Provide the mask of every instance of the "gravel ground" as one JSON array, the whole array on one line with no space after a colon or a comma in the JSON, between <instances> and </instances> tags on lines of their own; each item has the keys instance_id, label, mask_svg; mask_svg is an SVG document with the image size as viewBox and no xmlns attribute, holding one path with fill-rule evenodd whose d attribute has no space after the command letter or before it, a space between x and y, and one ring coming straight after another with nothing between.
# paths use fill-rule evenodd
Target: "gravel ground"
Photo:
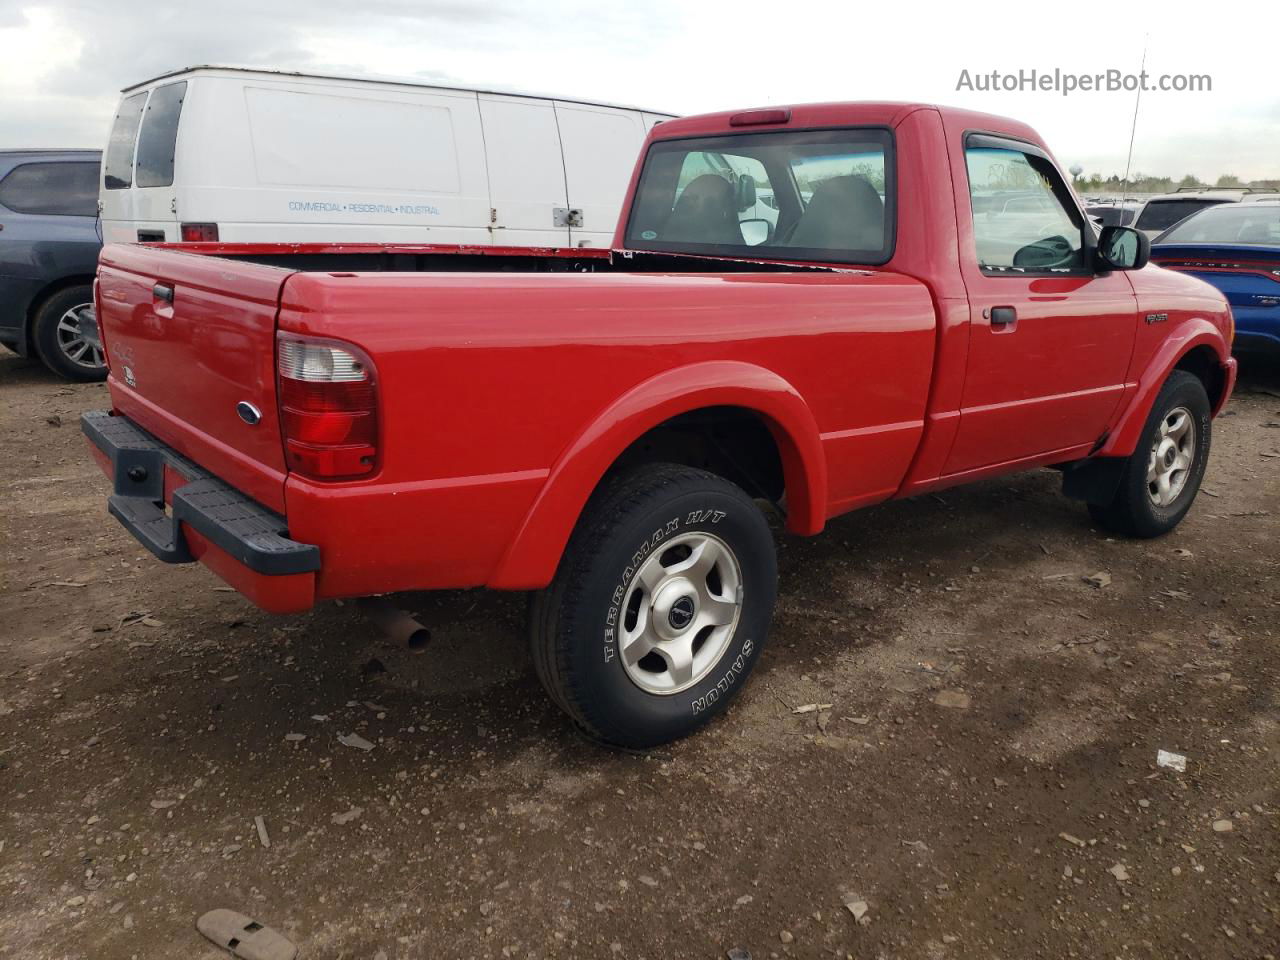
<instances>
[{"instance_id":1,"label":"gravel ground","mask_svg":"<svg viewBox=\"0 0 1280 960\"><path fill-rule=\"evenodd\" d=\"M83 449L78 413L108 405L104 387L62 385L30 363L4 355L0 378L0 958L213 958L221 955L194 931L195 917L217 906L239 910L291 937L305 958L717 958L736 948L757 957L932 958L1261 958L1280 954L1280 519L1280 365L1253 364L1217 432L1205 489L1185 524L1153 543L1109 539L1057 491L1056 474L1035 472L856 513L832 523L821 538L782 540L780 601L770 647L729 714L692 739L642 756L603 751L574 734L537 688L522 638L525 597L472 591L404 596L435 636L422 656L392 647L347 604L288 618L261 614L198 566L167 567L151 559L105 512L106 483ZM1185 773L1156 766L1160 748L1187 756ZM364 751L338 741L354 732L374 746Z\"/></svg>"}]
</instances>

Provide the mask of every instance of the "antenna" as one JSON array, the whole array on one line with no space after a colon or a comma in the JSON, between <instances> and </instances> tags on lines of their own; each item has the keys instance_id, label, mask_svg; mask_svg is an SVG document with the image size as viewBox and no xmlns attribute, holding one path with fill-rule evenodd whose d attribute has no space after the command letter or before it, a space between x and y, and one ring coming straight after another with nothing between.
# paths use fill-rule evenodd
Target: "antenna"
<instances>
[{"instance_id":1,"label":"antenna","mask_svg":"<svg viewBox=\"0 0 1280 960\"><path fill-rule=\"evenodd\" d=\"M1136 134L1136 129L1142 89L1141 75L1145 72L1145 61L1147 54L1149 35L1144 35L1144 44L1139 74L1139 81L1135 98L1135 103L1125 174L1122 184L1122 191L1120 201L1122 208L1126 199L1131 167L1132 156Z\"/></svg>"}]
</instances>

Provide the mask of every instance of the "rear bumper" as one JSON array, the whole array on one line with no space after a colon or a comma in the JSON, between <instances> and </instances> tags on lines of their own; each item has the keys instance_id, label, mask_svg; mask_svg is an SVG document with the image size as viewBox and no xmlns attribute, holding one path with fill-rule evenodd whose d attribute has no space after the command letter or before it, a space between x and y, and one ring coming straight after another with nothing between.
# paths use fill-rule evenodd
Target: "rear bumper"
<instances>
[{"instance_id":1,"label":"rear bumper","mask_svg":"<svg viewBox=\"0 0 1280 960\"><path fill-rule=\"evenodd\" d=\"M258 605L271 612L298 612L314 605L316 575L321 566L319 547L289 539L286 520L216 477L149 434L126 417L100 412L84 413L81 422L92 452L115 487L108 499L108 509L136 539L167 564L200 561Z\"/></svg>"}]
</instances>

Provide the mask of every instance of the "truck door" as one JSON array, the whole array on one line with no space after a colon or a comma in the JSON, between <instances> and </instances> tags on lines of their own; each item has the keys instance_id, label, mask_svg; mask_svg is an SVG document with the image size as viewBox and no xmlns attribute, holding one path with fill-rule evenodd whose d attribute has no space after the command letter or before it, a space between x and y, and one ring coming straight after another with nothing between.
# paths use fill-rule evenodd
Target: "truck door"
<instances>
[{"instance_id":1,"label":"truck door","mask_svg":"<svg viewBox=\"0 0 1280 960\"><path fill-rule=\"evenodd\" d=\"M492 241L495 245L562 247L570 244L569 217L564 166L555 110L551 101L531 98L480 94L479 99L489 181Z\"/></svg>"},{"instance_id":2,"label":"truck door","mask_svg":"<svg viewBox=\"0 0 1280 960\"><path fill-rule=\"evenodd\" d=\"M968 182L955 185L961 225L961 267L970 302L971 333L959 428L944 473L951 474L1094 443L1102 436L1118 407L1136 333L1136 301L1131 284L1123 272L1095 273L1091 261L1092 234L1060 174L1046 155L1031 144L971 133L963 143ZM970 219L972 240L965 240L964 220Z\"/></svg>"},{"instance_id":3,"label":"truck door","mask_svg":"<svg viewBox=\"0 0 1280 960\"><path fill-rule=\"evenodd\" d=\"M569 205L573 212L571 223L571 241L574 246L608 247L611 243L621 208L646 132L643 117L635 111L560 102L556 102L555 107L563 150Z\"/></svg>"}]
</instances>

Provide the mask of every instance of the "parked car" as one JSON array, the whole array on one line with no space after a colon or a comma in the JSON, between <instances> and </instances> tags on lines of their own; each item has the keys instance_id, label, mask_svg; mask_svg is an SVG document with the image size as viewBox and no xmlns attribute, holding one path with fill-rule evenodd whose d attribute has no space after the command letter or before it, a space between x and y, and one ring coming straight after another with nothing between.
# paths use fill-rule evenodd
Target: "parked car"
<instances>
[{"instance_id":1,"label":"parked car","mask_svg":"<svg viewBox=\"0 0 1280 960\"><path fill-rule=\"evenodd\" d=\"M606 246L611 238L634 159L648 129L669 114L599 103L428 85L424 83L196 66L125 88L111 129L101 190L103 229L106 241L359 241L552 246Z\"/></svg>"},{"instance_id":2,"label":"parked car","mask_svg":"<svg viewBox=\"0 0 1280 960\"><path fill-rule=\"evenodd\" d=\"M1237 350L1280 352L1280 199L1214 206L1185 219L1158 237L1152 248L1152 258L1162 266L1195 276L1219 288L1229 301L1235 321L1235 346Z\"/></svg>"},{"instance_id":3,"label":"parked car","mask_svg":"<svg viewBox=\"0 0 1280 960\"><path fill-rule=\"evenodd\" d=\"M1142 205L1139 201L1094 200L1086 201L1085 210L1098 226L1131 226Z\"/></svg>"},{"instance_id":4,"label":"parked car","mask_svg":"<svg viewBox=\"0 0 1280 960\"><path fill-rule=\"evenodd\" d=\"M36 356L52 371L73 380L102 380L107 375L101 352L86 340L79 329L80 316L92 307L92 284L101 242L96 228L98 171L102 153L90 150L21 149L0 151L0 342L24 356Z\"/></svg>"},{"instance_id":5,"label":"parked car","mask_svg":"<svg viewBox=\"0 0 1280 960\"><path fill-rule=\"evenodd\" d=\"M1192 506L1208 459L1212 421L1234 386L1228 304L1214 287L1176 272L1143 269L1150 247L1133 228L1106 227L1096 239L1059 168L1032 129L1012 120L922 104L818 104L715 114L665 122L650 131L611 252L315 244L108 245L99 268L99 308L113 409L83 418L92 453L113 481L109 510L162 561L203 563L267 611L303 611L325 598L472 586L538 591L530 613L533 662L551 697L594 738L640 748L685 735L722 711L756 664L768 634L778 577L772 532L758 502L771 501L794 534L818 534L830 518L867 505L1048 464L1063 470L1064 486L1105 529L1147 538L1172 530ZM1013 176L1041 191L1043 210L974 216L971 197ZM766 183L778 210L777 228L763 241L745 236L741 170ZM734 173L705 171L710 154L730 161Z\"/></svg>"},{"instance_id":6,"label":"parked car","mask_svg":"<svg viewBox=\"0 0 1280 960\"><path fill-rule=\"evenodd\" d=\"M1192 214L1212 206L1248 201L1265 196L1274 196L1274 192L1245 188L1200 187L1196 188L1182 188L1174 193L1152 197L1146 201L1139 213L1135 226L1153 239L1161 233Z\"/></svg>"}]
</instances>

